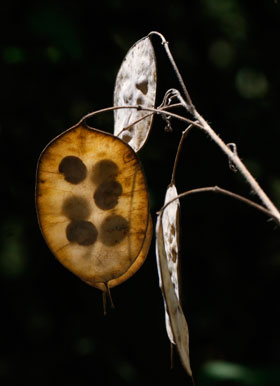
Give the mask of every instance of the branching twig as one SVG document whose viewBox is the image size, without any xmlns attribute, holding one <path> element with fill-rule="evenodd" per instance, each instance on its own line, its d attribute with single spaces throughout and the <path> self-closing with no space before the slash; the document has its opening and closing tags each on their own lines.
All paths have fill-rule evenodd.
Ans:
<svg viewBox="0 0 280 386">
<path fill-rule="evenodd" d="M 155 114 L 155 112 L 151 112 L 136 120 L 127 126 L 122 129 L 118 134 L 119 137 L 122 132 L 123 132 L 127 130 L 136 124 Z M 181 103 L 177 103 L 175 104 L 171 104 L 169 105 L 163 104 L 157 109 L 163 110 L 171 108 L 183 106 L 182 105 Z M 101 111 L 99 112 L 103 112 L 105 111 Z M 111 109 L 110 107 L 109 109 Z M 95 113 L 97 113 L 96 111 Z"/>
<path fill-rule="evenodd" d="M 236 152 L 232 151 L 216 133 L 202 116 L 198 112 L 195 108 L 182 78 L 168 46 L 167 42 L 163 35 L 153 30 L 148 36 L 157 35 L 161 37 L 164 47 L 179 80 L 187 100 L 186 102 L 178 91 L 176 95 L 181 104 L 193 115 L 196 121 L 193 121 L 180 115 L 165 110 L 167 106 L 162 107 L 158 109 L 154 108 L 150 108 L 138 105 L 115 106 L 93 112 L 84 116 L 80 122 L 82 122 L 96 114 L 119 109 L 135 109 L 155 113 L 164 114 L 178 119 L 198 127 L 208 134 L 211 138 L 221 149 L 227 156 L 230 161 L 243 176 L 250 185 L 252 189 L 258 196 L 266 208 L 271 212 L 271 216 L 277 219 L 278 224 L 280 224 L 280 214 L 278 210 L 262 189 L 243 163 Z"/>
<path fill-rule="evenodd" d="M 79 122 L 80 124 L 97 114 L 112 111 L 119 109 L 134 109 L 138 110 L 149 111 L 154 113 L 168 115 L 173 117 L 184 122 L 186 122 L 193 125 L 198 127 L 203 128 L 200 124 L 187 118 L 171 112 L 169 111 L 164 111 L 168 108 L 173 107 L 173 105 L 167 106 L 164 107 L 159 109 L 155 108 L 151 108 L 139 105 L 127 105 L 123 106 L 113 106 L 102 109 L 86 114 Z M 174 108 L 175 107 L 181 106 L 181 104 L 174 104 Z"/>
<path fill-rule="evenodd" d="M 188 104 L 188 109 L 191 114 L 193 114 L 193 111 L 194 107 L 190 96 L 184 82 L 182 77 L 177 66 L 171 53 L 169 49 L 168 43 L 165 38 L 162 34 L 156 31 L 151 31 L 148 36 L 155 35 L 159 36 L 161 39 L 167 55 L 172 65 L 184 93 Z"/>
<path fill-rule="evenodd" d="M 243 176 L 250 185 L 252 189 L 258 196 L 263 204 L 268 210 L 273 218 L 277 220 L 278 224 L 280 224 L 280 214 L 278 210 L 254 178 L 241 160 L 236 152 L 231 150 L 216 133 L 202 116 L 197 111 L 192 104 L 194 118 L 197 121 L 193 121 L 187 118 L 169 111 L 164 110 L 173 105 L 163 107 L 158 109 L 145 107 L 140 105 L 127 105 L 125 106 L 116 106 L 110 107 L 93 112 L 86 115 L 81 119 L 80 123 L 97 114 L 118 109 L 133 109 L 147 111 L 154 113 L 162 114 L 173 117 L 197 127 L 203 130 L 220 148 L 227 156 L 230 161 Z M 177 97 L 181 104 L 189 110 L 186 103 L 178 91 L 177 93 Z"/>
<path fill-rule="evenodd" d="M 202 116 L 198 112 L 192 103 L 190 96 L 187 90 L 176 64 L 170 51 L 166 40 L 163 35 L 153 30 L 149 35 L 156 35 L 160 36 L 164 45 L 166 52 L 168 57 L 171 62 L 175 72 L 180 82 L 182 88 L 186 97 L 186 101 L 182 98 L 181 94 L 177 91 L 177 98 L 186 109 L 186 110 L 190 112 L 199 123 L 200 125 L 195 124 L 195 126 L 199 127 L 211 137 L 211 138 L 221 149 L 228 157 L 230 161 L 235 167 L 243 176 L 250 185 L 252 189 L 258 196 L 263 204 L 269 211 L 273 217 L 277 220 L 278 224 L 280 224 L 280 213 L 273 203 L 262 189 L 238 156 L 237 152 L 231 150 L 224 142 L 216 133 Z"/>
<path fill-rule="evenodd" d="M 125 131 L 132 127 L 136 124 L 149 117 L 153 115 L 155 113 L 149 113 L 144 116 L 136 120 L 127 126 L 123 127 L 123 128 L 118 134 L 119 137 L 121 133 Z"/>
<path fill-rule="evenodd" d="M 166 207 L 176 200 L 193 194 L 210 192 L 217 193 L 225 195 L 243 202 L 267 215 L 267 216 L 271 217 L 277 222 L 279 222 L 278 217 L 274 215 L 271 211 L 256 203 L 242 196 L 227 190 L 221 188 L 217 186 L 213 186 L 215 187 L 206 187 L 194 189 L 184 192 L 179 194 L 171 200 L 166 203 L 158 212 L 158 214 L 159 214 L 164 211 Z"/>
<path fill-rule="evenodd" d="M 200 125 L 204 131 L 208 134 L 228 157 L 235 166 L 238 171 L 242 174 L 245 179 L 250 185 L 252 189 L 258 196 L 266 208 L 270 211 L 271 215 L 277 220 L 278 224 L 280 224 L 280 214 L 278 210 L 262 189 L 246 167 L 241 160 L 236 152 L 232 151 L 214 131 L 202 116 L 194 109 L 194 114 L 195 118 L 199 121 Z"/>
</svg>

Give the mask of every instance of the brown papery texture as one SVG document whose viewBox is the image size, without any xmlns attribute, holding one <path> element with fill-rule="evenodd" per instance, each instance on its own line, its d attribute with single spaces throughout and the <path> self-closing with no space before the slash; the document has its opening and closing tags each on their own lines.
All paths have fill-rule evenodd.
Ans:
<svg viewBox="0 0 280 386">
<path fill-rule="evenodd" d="M 62 264 L 83 280 L 93 285 L 97 283 L 107 283 L 125 274 L 139 255 L 145 242 L 149 219 L 149 205 L 145 177 L 140 163 L 135 153 L 128 145 L 118 138 L 112 135 L 89 127 L 85 124 L 81 123 L 63 133 L 52 141 L 42 153 L 38 162 L 36 196 L 37 212 L 42 233 L 50 249 Z"/>
<path fill-rule="evenodd" d="M 143 264 L 147 257 L 151 243 L 153 232 L 153 228 L 152 219 L 150 215 L 149 217 L 149 222 L 146 235 L 143 246 L 137 258 L 136 259 L 125 273 L 118 277 L 107 282 L 108 288 L 112 288 L 122 283 L 127 280 L 135 274 L 140 268 Z M 92 285 L 106 292 L 106 288 L 104 284 L 100 283 L 88 282 L 88 284 Z"/>
</svg>

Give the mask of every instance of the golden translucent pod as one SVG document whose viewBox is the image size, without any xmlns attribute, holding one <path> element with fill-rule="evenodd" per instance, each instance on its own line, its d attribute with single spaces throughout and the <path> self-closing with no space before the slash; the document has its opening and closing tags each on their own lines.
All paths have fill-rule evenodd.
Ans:
<svg viewBox="0 0 280 386">
<path fill-rule="evenodd" d="M 152 228 L 149 213 L 148 194 L 144 175 L 140 162 L 131 147 L 115 136 L 89 127 L 84 123 L 79 123 L 56 138 L 45 148 L 40 157 L 38 162 L 36 188 L 36 201 L 38 218 L 42 233 L 50 249 L 63 265 L 89 284 L 106 291 L 104 283 L 110 287 L 117 285 L 132 276 L 145 260 L 151 242 Z"/>
<path fill-rule="evenodd" d="M 137 272 L 144 262 L 147 256 L 150 246 L 152 238 L 153 232 L 153 226 L 151 216 L 149 216 L 149 221 L 145 240 L 142 248 L 137 258 L 126 272 L 120 276 L 114 279 L 110 280 L 107 284 L 109 288 L 112 288 L 122 283 L 127 280 Z M 88 284 L 92 285 L 106 292 L 106 288 L 104 284 L 102 283 L 96 283 L 88 282 Z"/>
</svg>

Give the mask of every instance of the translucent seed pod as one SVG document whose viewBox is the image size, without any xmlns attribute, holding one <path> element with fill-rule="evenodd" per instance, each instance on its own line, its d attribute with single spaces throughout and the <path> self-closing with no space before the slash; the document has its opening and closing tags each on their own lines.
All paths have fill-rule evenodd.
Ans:
<svg viewBox="0 0 280 386">
<path fill-rule="evenodd" d="M 145 37 L 134 44 L 129 50 L 122 63 L 116 78 L 114 93 L 114 106 L 140 105 L 144 107 L 153 108 L 155 104 L 156 92 L 156 61 L 153 47 L 149 37 Z M 114 111 L 115 126 L 114 124 L 114 134 L 127 142 L 137 153 L 145 143 L 148 137 L 152 123 L 153 115 L 145 110 L 127 109 L 118 109 Z"/>
<path fill-rule="evenodd" d="M 121 277 L 133 267 L 141 253 L 143 245 L 147 254 L 148 250 L 146 237 L 149 223 L 149 206 L 148 195 L 145 178 L 141 165 L 133 149 L 120 139 L 110 134 L 91 128 L 84 123 L 80 123 L 60 135 L 48 144 L 42 153 L 38 162 L 36 182 L 36 202 L 38 218 L 42 233 L 51 251 L 63 265 L 86 282 L 104 291 L 108 288 L 108 283 L 118 284 L 127 279 L 116 281 Z M 138 260 L 138 265 L 142 264 L 146 256 Z"/>
</svg>

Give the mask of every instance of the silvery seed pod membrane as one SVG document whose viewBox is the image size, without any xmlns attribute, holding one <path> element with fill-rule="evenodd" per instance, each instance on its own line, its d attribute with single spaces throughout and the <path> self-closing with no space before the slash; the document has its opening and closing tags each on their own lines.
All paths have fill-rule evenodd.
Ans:
<svg viewBox="0 0 280 386">
<path fill-rule="evenodd" d="M 114 106 L 122 106 L 137 105 L 150 108 L 154 108 L 156 95 L 156 64 L 154 50 L 149 37 L 145 37 L 133 45 L 124 59 L 117 75 L 114 92 Z M 137 152 L 140 150 L 147 140 L 152 124 L 153 115 L 147 111 L 132 109 L 119 109 L 114 111 L 114 134 L 120 137 L 126 142 Z"/>
<path fill-rule="evenodd" d="M 162 215 L 158 215 L 156 227 L 156 253 L 159 278 L 159 284 L 162 292 L 164 303 L 166 327 L 168 336 L 171 342 L 176 345 L 181 361 L 188 374 L 192 377 L 189 355 L 189 335 L 188 326 L 183 312 L 181 306 L 179 295 L 179 274 L 178 270 L 179 258 L 179 245 L 178 241 L 179 235 L 179 201 L 176 200 L 167 206 Z M 165 204 L 178 195 L 175 185 L 170 185 L 166 192 Z"/>
</svg>

